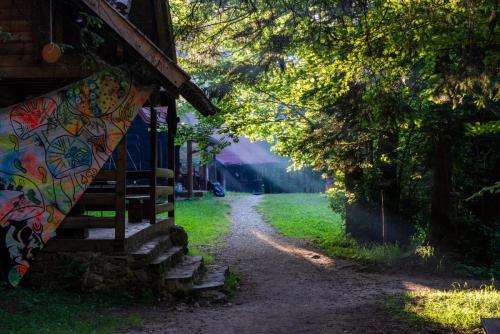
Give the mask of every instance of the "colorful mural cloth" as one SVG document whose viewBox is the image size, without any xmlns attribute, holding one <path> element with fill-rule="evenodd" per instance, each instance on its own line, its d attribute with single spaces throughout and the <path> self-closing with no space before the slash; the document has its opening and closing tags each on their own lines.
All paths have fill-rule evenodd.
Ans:
<svg viewBox="0 0 500 334">
<path fill-rule="evenodd" d="M 137 88 L 121 71 L 110 70 L 99 73 L 52 93 L 0 110 L 0 255 L 5 278 L 13 286 L 17 286 L 29 267 L 36 254 L 54 234 L 57 228 L 87 188 L 128 130 L 137 113 L 151 93 L 151 88 Z"/>
</svg>

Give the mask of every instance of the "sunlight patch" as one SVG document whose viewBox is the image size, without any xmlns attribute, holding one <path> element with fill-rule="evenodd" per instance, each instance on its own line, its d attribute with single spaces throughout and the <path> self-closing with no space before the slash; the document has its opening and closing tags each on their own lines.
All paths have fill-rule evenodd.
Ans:
<svg viewBox="0 0 500 334">
<path fill-rule="evenodd" d="M 331 258 L 313 251 L 291 245 L 279 243 L 268 236 L 258 231 L 251 231 L 259 240 L 263 241 L 279 251 L 286 253 L 295 257 L 304 259 L 316 265 L 323 266 L 333 266 L 335 260 Z"/>
</svg>

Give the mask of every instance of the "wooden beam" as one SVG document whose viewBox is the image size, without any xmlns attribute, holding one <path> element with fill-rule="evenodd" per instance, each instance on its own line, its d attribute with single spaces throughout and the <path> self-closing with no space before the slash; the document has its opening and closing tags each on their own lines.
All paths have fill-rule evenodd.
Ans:
<svg viewBox="0 0 500 334">
<path fill-rule="evenodd" d="M 157 199 L 161 197 L 166 197 L 173 194 L 174 191 L 172 186 L 157 186 L 156 189 L 157 189 L 157 193 L 156 197 Z"/>
<path fill-rule="evenodd" d="M 157 204 L 156 207 L 156 213 L 160 213 L 173 211 L 174 208 L 172 203 L 170 203 L 166 202 L 166 203 Z"/>
<path fill-rule="evenodd" d="M 96 176 L 93 181 L 116 181 L 117 174 L 115 170 L 101 170 Z"/>
<path fill-rule="evenodd" d="M 173 60 L 168 57 L 149 39 L 109 4 L 103 0 L 80 0 L 92 10 L 97 17 L 98 17 L 145 59 L 163 76 L 173 85 L 178 88 L 189 81 L 189 77 Z"/>
<path fill-rule="evenodd" d="M 111 206 L 115 205 L 116 197 L 115 193 L 93 193 L 85 192 L 80 198 L 79 203 L 86 207 L 89 206 L 96 206 L 100 205 L 105 206 Z"/>
<path fill-rule="evenodd" d="M 143 170 L 139 171 L 128 171 L 126 176 L 130 179 L 141 179 L 141 178 L 145 179 L 145 178 L 149 179 L 151 174 L 151 170 Z M 173 170 L 164 168 L 157 168 L 156 170 L 156 174 L 157 178 L 173 178 L 174 174 Z"/>
</svg>

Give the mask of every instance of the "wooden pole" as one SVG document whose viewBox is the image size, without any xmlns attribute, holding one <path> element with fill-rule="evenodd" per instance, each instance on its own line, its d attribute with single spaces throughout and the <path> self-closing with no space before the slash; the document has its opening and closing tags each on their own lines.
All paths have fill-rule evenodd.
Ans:
<svg viewBox="0 0 500 334">
<path fill-rule="evenodd" d="M 166 100 L 168 108 L 167 119 L 168 132 L 167 135 L 167 151 L 168 169 L 172 170 L 174 177 L 168 179 L 168 186 L 174 187 L 174 191 L 173 194 L 168 196 L 168 202 L 172 204 L 175 208 L 175 191 L 176 169 L 176 157 L 175 140 L 178 118 L 177 120 L 176 103 L 175 98 L 167 95 Z M 170 219 L 175 219 L 175 209 L 168 212 L 168 214 Z"/>
<path fill-rule="evenodd" d="M 150 223 L 152 224 L 156 223 L 156 195 L 157 177 L 156 172 L 158 164 L 157 136 L 157 112 L 151 103 L 151 108 L 150 117 L 151 115 L 150 124 L 150 178 L 149 182 L 150 186 L 150 206 L 151 204 L 150 213 Z"/>
<path fill-rule="evenodd" d="M 115 204 L 116 208 L 115 219 L 115 240 L 120 242 L 120 245 L 117 245 L 117 247 L 122 247 L 122 244 L 125 238 L 125 223 L 126 201 L 126 171 L 127 139 L 125 134 L 123 138 L 117 147 L 116 176 L 116 183 Z"/>
<path fill-rule="evenodd" d="M 193 143 L 190 139 L 187 142 L 187 183 L 186 185 L 188 194 L 187 196 L 188 198 L 192 198 L 193 194 L 193 160 L 192 162 L 193 154 Z"/>
</svg>

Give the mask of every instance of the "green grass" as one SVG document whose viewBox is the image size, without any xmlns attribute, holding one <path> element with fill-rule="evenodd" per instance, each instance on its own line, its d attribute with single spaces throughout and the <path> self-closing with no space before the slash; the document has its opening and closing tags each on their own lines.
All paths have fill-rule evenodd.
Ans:
<svg viewBox="0 0 500 334">
<path fill-rule="evenodd" d="M 492 285 L 476 289 L 457 289 L 450 291 L 422 291 L 408 292 L 388 297 L 386 300 L 386 306 L 395 314 L 397 318 L 419 325 L 424 324 L 447 328 L 466 333 L 482 333 L 480 321 L 480 317 L 492 318 L 496 318 L 500 317 L 500 292 Z"/>
<path fill-rule="evenodd" d="M 226 277 L 225 286 L 225 291 L 228 296 L 233 297 L 234 297 L 236 291 L 239 287 L 241 280 L 241 274 L 237 271 L 233 269 L 231 269 L 227 278 Z"/>
<path fill-rule="evenodd" d="M 397 245 L 360 245 L 345 235 L 343 222 L 341 216 L 333 211 L 329 206 L 327 198 L 321 194 L 298 193 L 294 194 L 266 194 L 257 209 L 263 215 L 265 219 L 281 233 L 290 237 L 310 240 L 331 255 L 372 263 L 385 262 L 390 262 L 406 255 Z"/>
<path fill-rule="evenodd" d="M 91 333 L 104 334 L 122 332 L 128 328 L 142 325 L 142 319 L 137 315 L 121 316 L 108 312 L 109 308 L 129 305 L 134 301 L 129 297 L 106 296 L 89 294 L 83 295 L 66 292 L 42 290 L 33 290 L 25 288 L 14 289 L 0 286 L 0 333 L 13 334 L 49 333 L 53 334 L 64 333 L 87 334 Z"/>
<path fill-rule="evenodd" d="M 215 244 L 220 241 L 228 233 L 230 226 L 230 221 L 228 216 L 229 206 L 227 199 L 206 196 L 198 199 L 180 201 L 176 202 L 176 224 L 184 227 L 189 237 L 189 246 L 191 254 L 204 256 L 205 262 L 210 263 L 214 261 L 212 252 Z"/>
</svg>

